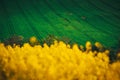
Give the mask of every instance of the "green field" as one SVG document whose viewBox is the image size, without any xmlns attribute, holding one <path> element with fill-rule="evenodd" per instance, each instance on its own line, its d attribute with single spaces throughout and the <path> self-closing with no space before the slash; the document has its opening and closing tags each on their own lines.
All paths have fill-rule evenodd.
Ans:
<svg viewBox="0 0 120 80">
<path fill-rule="evenodd" d="M 117 45 L 120 39 L 119 34 L 120 36 L 120 9 L 119 4 L 120 6 L 120 0 L 1 0 L 0 3 L 0 40 L 2 41 L 11 36 L 16 35 L 21 35 L 27 38 L 32 37 L 30 36 L 35 36 L 39 39 L 45 38 L 46 36 L 51 34 L 58 37 L 65 37 L 69 39 L 73 42 L 80 44 L 85 44 L 85 42 L 89 40 L 89 41 L 94 42 L 98 41 L 105 45 L 106 46 L 113 47 Z"/>
</svg>

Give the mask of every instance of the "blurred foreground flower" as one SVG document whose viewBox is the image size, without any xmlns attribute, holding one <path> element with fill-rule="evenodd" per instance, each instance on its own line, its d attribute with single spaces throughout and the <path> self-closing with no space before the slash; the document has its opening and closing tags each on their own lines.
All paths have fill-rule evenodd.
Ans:
<svg viewBox="0 0 120 80">
<path fill-rule="evenodd" d="M 20 47 L 16 45 L 13 47 L 9 46 L 11 45 L 6 46 L 5 47 L 3 43 L 0 43 L 0 80 L 119 80 L 120 78 L 120 63 L 118 59 L 118 61 L 111 64 L 109 62 L 109 55 L 108 57 L 109 52 L 110 51 L 106 50 L 102 52 L 92 51 L 92 46 L 90 42 L 87 42 L 86 45 L 86 50 L 83 49 L 83 46 L 78 47 L 77 43 L 76 45 L 75 43 L 72 48 L 71 48 L 69 44 L 65 44 L 64 42 L 60 41 L 54 41 L 54 43 L 49 46 L 48 46 L 45 42 L 43 46 L 39 45 L 37 45 L 31 46 L 30 44 L 26 43 L 21 47 Z M 31 44 L 35 44 L 39 41 L 34 37 L 31 37 L 33 38 L 30 38 L 30 42 Z M 119 53 L 118 56 L 119 58 Z"/>
</svg>

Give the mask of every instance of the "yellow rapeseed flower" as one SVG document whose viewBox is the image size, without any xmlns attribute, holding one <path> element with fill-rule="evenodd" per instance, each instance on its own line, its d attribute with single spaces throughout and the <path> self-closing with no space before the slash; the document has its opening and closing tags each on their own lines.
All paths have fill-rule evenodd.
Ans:
<svg viewBox="0 0 120 80">
<path fill-rule="evenodd" d="M 44 80 L 112 80 L 119 80 L 120 78 L 120 64 L 119 60 L 113 63 L 109 63 L 109 50 L 107 50 L 103 52 L 95 51 L 93 53 L 92 49 L 92 45 L 90 41 L 86 42 L 86 50 L 84 51 L 82 46 L 79 48 L 77 44 L 74 44 L 72 48 L 71 48 L 69 44 L 65 44 L 63 41 L 57 42 L 59 41 L 54 41 L 54 44 L 52 44 L 49 46 L 45 43 L 44 42 L 43 46 L 39 45 L 32 46 L 28 43 L 24 43 L 24 45 L 20 47 L 20 46 L 15 45 L 14 47 L 9 46 L 11 45 L 6 46 L 2 43 L 0 43 L 0 80 Z M 38 40 L 34 37 L 32 37 L 29 41 L 33 43 L 37 41 Z M 118 56 L 119 58 L 119 53 Z"/>
<path fill-rule="evenodd" d="M 87 41 L 86 44 L 86 51 L 88 51 L 92 50 L 92 45 L 90 41 Z"/>
<path fill-rule="evenodd" d="M 32 45 L 38 44 L 38 41 L 36 37 L 34 36 L 29 39 L 29 40 Z"/>
</svg>

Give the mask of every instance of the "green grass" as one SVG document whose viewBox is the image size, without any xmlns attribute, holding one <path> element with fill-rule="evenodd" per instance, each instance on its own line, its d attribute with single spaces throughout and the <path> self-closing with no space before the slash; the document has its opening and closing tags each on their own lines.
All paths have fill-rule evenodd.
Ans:
<svg viewBox="0 0 120 80">
<path fill-rule="evenodd" d="M 25 37 L 26 39 L 32 36 L 36 36 L 38 39 L 42 39 L 46 37 L 51 34 L 58 37 L 64 37 L 68 38 L 74 43 L 83 44 L 87 41 L 95 42 L 98 41 L 106 46 L 111 47 L 115 47 L 118 43 L 120 32 L 120 15 L 119 0 L 103 0 L 99 1 L 93 0 L 47 0 L 10 0 L 12 1 L 6 0 L 1 0 L 0 3 L 0 40 L 2 41 L 9 37 L 13 36 L 14 35 L 21 35 Z"/>
</svg>

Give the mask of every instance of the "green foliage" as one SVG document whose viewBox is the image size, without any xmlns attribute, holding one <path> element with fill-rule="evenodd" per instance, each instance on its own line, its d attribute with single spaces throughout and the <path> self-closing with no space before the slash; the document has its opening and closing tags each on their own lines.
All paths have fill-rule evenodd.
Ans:
<svg viewBox="0 0 120 80">
<path fill-rule="evenodd" d="M 66 37 L 60 37 L 62 38 L 52 35 L 48 35 L 48 36 L 44 38 L 39 40 L 35 37 L 32 37 L 28 39 L 25 39 L 23 36 L 19 35 L 16 35 L 12 36 L 8 38 L 4 41 L 2 42 L 6 45 L 9 45 L 14 46 L 14 43 L 16 45 L 20 45 L 21 47 L 24 43 L 28 43 L 32 46 L 41 44 L 39 45 L 43 45 L 45 43 L 50 46 L 50 45 L 54 43 L 55 40 L 59 41 L 63 41 L 64 43 L 69 44 L 71 43 L 70 39 Z M 33 40 L 36 39 L 35 41 Z"/>
<path fill-rule="evenodd" d="M 65 37 L 59 37 L 52 35 L 48 35 L 46 38 L 42 39 L 40 43 L 43 45 L 44 43 L 48 43 L 46 44 L 49 45 L 49 46 L 54 43 L 55 40 L 60 41 L 62 41 L 67 44 L 71 44 L 69 43 L 71 42 L 69 38 Z"/>
<path fill-rule="evenodd" d="M 23 46 L 22 45 L 24 42 L 24 37 L 20 35 L 15 35 L 13 36 L 12 36 L 6 39 L 4 42 L 5 45 L 9 45 L 14 46 L 14 44 L 17 45 Z"/>
<path fill-rule="evenodd" d="M 25 43 L 28 43 L 32 46 L 39 45 L 39 44 L 43 46 L 44 42 L 45 43 L 49 46 L 54 43 L 55 40 L 59 41 L 63 41 L 65 43 L 71 45 L 69 46 L 73 46 L 73 45 L 70 39 L 66 37 L 58 37 L 53 35 L 49 35 L 46 37 L 40 40 L 39 40 L 35 37 L 34 36 L 28 39 L 24 39 L 24 37 L 20 35 L 15 35 L 13 36 L 12 36 L 8 38 L 3 42 L 6 46 L 9 45 L 13 46 L 14 48 L 14 45 L 18 45 L 21 46 Z M 91 44 L 92 49 L 93 53 L 95 51 L 100 52 L 104 52 L 106 49 L 110 51 L 109 57 L 110 55 L 110 61 L 113 62 L 117 60 L 117 53 L 119 53 L 120 51 L 120 41 L 119 39 L 119 44 L 115 47 L 117 48 L 107 48 L 98 42 L 97 42 L 93 45 Z M 81 45 L 80 48 L 81 50 L 81 46 L 83 51 L 87 49 L 85 48 Z"/>
<path fill-rule="evenodd" d="M 46 44 L 49 45 L 49 46 L 54 43 L 55 40 L 59 40 L 57 39 L 59 38 L 53 35 L 48 35 L 48 36 L 40 41 L 40 42 L 43 46 L 44 43 L 48 43 Z"/>
</svg>

